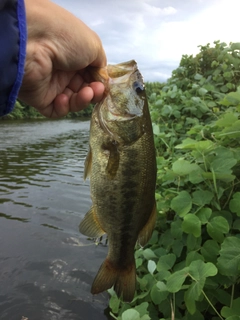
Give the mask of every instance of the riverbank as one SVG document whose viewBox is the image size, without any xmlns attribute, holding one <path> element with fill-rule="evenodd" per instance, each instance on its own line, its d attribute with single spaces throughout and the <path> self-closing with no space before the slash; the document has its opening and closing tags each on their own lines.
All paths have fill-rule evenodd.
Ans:
<svg viewBox="0 0 240 320">
<path fill-rule="evenodd" d="M 38 120 L 45 119 L 45 117 L 39 113 L 36 109 L 30 106 L 25 104 L 17 99 L 13 111 L 7 115 L 2 117 L 0 117 L 0 120 L 19 120 L 24 119 L 28 120 L 29 119 L 33 119 Z M 87 118 L 91 115 L 93 107 L 93 103 L 87 108 L 78 112 L 73 113 L 69 113 L 65 118 L 69 119 L 80 118 Z"/>
</svg>

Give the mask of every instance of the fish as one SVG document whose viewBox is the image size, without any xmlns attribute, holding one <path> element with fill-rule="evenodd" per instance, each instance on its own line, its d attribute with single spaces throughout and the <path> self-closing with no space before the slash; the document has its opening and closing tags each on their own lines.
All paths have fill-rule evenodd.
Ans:
<svg viewBox="0 0 240 320">
<path fill-rule="evenodd" d="M 133 301 L 136 287 L 136 268 L 134 254 L 135 246 L 137 242 L 142 246 L 146 245 L 152 234 L 155 224 L 157 214 L 155 196 L 156 174 L 156 159 L 152 127 L 143 78 L 134 59 L 127 62 L 107 66 L 106 70 L 97 70 L 99 77 L 105 84 L 105 96 L 93 109 L 90 126 L 89 151 L 85 161 L 84 179 L 90 177 L 90 188 L 92 205 L 79 226 L 79 231 L 88 237 L 97 238 L 107 233 L 108 239 L 108 253 L 93 282 L 91 290 L 91 294 L 98 294 L 113 287 L 118 297 L 127 302 Z"/>
</svg>

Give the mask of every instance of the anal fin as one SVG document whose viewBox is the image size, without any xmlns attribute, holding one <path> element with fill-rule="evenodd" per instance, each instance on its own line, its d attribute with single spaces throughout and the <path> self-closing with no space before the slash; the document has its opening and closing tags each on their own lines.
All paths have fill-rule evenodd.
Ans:
<svg viewBox="0 0 240 320">
<path fill-rule="evenodd" d="M 140 232 L 138 237 L 138 241 L 141 246 L 145 246 L 147 242 L 148 242 L 151 237 L 153 230 L 155 226 L 157 213 L 156 207 L 156 203 L 155 202 L 150 216 L 147 222 L 143 228 Z"/>
<path fill-rule="evenodd" d="M 81 222 L 79 226 L 79 231 L 84 235 L 95 238 L 99 237 L 105 234 L 105 231 L 102 229 L 100 224 L 98 220 L 93 206 L 92 206 L 88 212 L 86 214 L 84 218 Z"/>
</svg>

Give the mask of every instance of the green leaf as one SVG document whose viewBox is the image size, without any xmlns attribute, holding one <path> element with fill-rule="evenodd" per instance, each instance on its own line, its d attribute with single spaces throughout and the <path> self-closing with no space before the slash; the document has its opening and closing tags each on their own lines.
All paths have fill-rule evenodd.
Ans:
<svg viewBox="0 0 240 320">
<path fill-rule="evenodd" d="M 207 231 L 211 238 L 217 241 L 218 242 L 222 242 L 224 238 L 224 234 L 228 233 L 229 229 L 229 225 L 227 220 L 223 217 L 219 216 L 216 216 L 207 223 Z"/>
<path fill-rule="evenodd" d="M 196 310 L 196 305 L 195 300 L 197 300 L 197 299 L 201 293 L 201 289 L 198 283 L 194 282 L 193 282 L 185 293 L 184 296 L 184 300 L 187 308 L 190 314 L 194 314 Z M 200 289 L 200 293 L 199 291 Z"/>
<path fill-rule="evenodd" d="M 187 242 L 186 243 L 188 252 L 195 250 L 198 250 L 199 246 L 200 246 L 199 241 L 199 239 L 201 243 L 201 237 L 196 238 L 193 234 L 188 234 L 187 238 Z"/>
<path fill-rule="evenodd" d="M 188 266 L 194 261 L 200 260 L 204 260 L 204 257 L 202 255 L 195 251 L 192 251 L 188 253 L 186 259 L 186 266 Z"/>
<path fill-rule="evenodd" d="M 216 145 L 211 141 L 210 140 L 198 141 L 188 138 L 184 140 L 183 139 L 183 143 L 176 146 L 175 148 L 178 149 L 187 149 L 196 150 L 200 152 L 209 151 Z"/>
<path fill-rule="evenodd" d="M 224 113 L 220 119 L 215 122 L 216 126 L 222 127 L 226 128 L 225 127 L 231 126 L 234 122 L 238 120 L 238 118 L 235 114 L 231 113 L 225 113 L 225 115 Z"/>
<path fill-rule="evenodd" d="M 233 224 L 233 229 L 239 230 L 240 232 L 240 219 L 236 219 Z"/>
<path fill-rule="evenodd" d="M 235 277 L 240 275 L 240 239 L 236 237 L 227 237 L 223 242 L 221 246 L 220 255 L 217 266 L 221 274 L 228 276 L 235 276 Z"/>
<path fill-rule="evenodd" d="M 174 292 L 178 292 L 181 288 L 185 280 L 188 275 L 189 268 L 187 267 L 186 267 L 181 270 L 175 272 L 171 275 L 169 277 L 167 280 L 167 287 L 168 291 L 174 293 Z"/>
<path fill-rule="evenodd" d="M 192 199 L 193 203 L 197 205 L 202 207 L 203 206 L 210 203 L 214 195 L 213 194 L 213 193 L 207 190 L 198 190 L 194 192 L 193 191 L 193 195 Z"/>
<path fill-rule="evenodd" d="M 150 260 L 154 258 L 158 258 L 157 257 L 153 251 L 151 249 L 147 248 L 147 249 L 142 250 L 142 255 L 143 255 L 145 259 Z"/>
<path fill-rule="evenodd" d="M 142 303 L 136 306 L 135 305 L 135 309 L 138 313 L 139 312 L 141 319 L 142 320 L 142 316 L 146 315 L 148 314 L 148 310 L 149 304 L 148 302 L 142 302 Z M 149 317 L 145 319 L 150 319 Z"/>
<path fill-rule="evenodd" d="M 118 313 L 121 300 L 117 297 L 116 293 L 112 290 L 112 295 L 109 302 L 109 305 L 113 312 L 114 313 Z M 111 290 L 110 288 L 109 291 Z"/>
<path fill-rule="evenodd" d="M 209 91 L 204 88 L 200 88 L 198 91 L 199 95 L 203 96 L 206 95 L 206 93 Z"/>
<path fill-rule="evenodd" d="M 186 191 L 181 191 L 179 194 L 179 195 L 172 199 L 171 204 L 171 209 L 172 209 L 181 217 L 182 217 L 188 213 L 191 209 L 192 205 L 192 200 L 190 194 Z"/>
<path fill-rule="evenodd" d="M 148 263 L 148 271 L 151 273 L 149 274 L 153 274 L 156 269 L 156 264 L 153 260 L 149 260 Z"/>
<path fill-rule="evenodd" d="M 190 171 L 189 177 L 189 181 L 194 184 L 197 184 L 203 181 L 204 181 L 204 177 L 203 176 L 204 170 L 198 166 L 197 166 L 196 170 L 195 170 L 191 172 Z"/>
<path fill-rule="evenodd" d="M 164 255 L 160 257 L 158 262 L 157 265 L 157 270 L 159 271 L 166 270 L 170 270 L 173 266 L 176 260 L 176 258 L 175 254 L 171 253 L 170 254 Z"/>
<path fill-rule="evenodd" d="M 184 219 L 182 225 L 182 229 L 185 233 L 192 234 L 197 238 L 198 237 L 200 237 L 201 233 L 201 222 L 197 216 L 193 214 L 188 214 L 184 216 Z"/>
<path fill-rule="evenodd" d="M 190 313 L 187 313 L 185 317 L 184 316 L 183 320 L 205 320 L 204 317 L 200 312 L 200 311 L 197 310 L 192 316 Z"/>
<path fill-rule="evenodd" d="M 211 169 L 216 173 L 231 174 L 232 172 L 231 168 L 237 163 L 237 160 L 233 158 L 227 158 L 229 159 L 223 158 L 220 158 L 213 160 L 211 164 Z"/>
<path fill-rule="evenodd" d="M 200 281 L 200 280 L 205 281 L 205 280 L 207 277 L 211 277 L 216 275 L 218 271 L 214 264 L 210 262 L 208 262 L 206 263 L 201 260 L 196 260 L 191 263 L 189 267 L 189 272 L 195 280 Z"/>
<path fill-rule="evenodd" d="M 226 306 L 223 307 L 221 311 L 221 314 L 222 316 L 227 318 L 228 320 L 228 317 L 238 316 L 240 319 L 240 297 L 238 298 L 234 300 L 233 299 L 232 307 L 230 308 Z"/>
<path fill-rule="evenodd" d="M 217 273 L 217 269 L 214 264 L 210 263 L 205 263 L 201 260 L 195 260 L 190 264 L 189 269 L 189 274 L 193 281 L 192 283 L 186 292 L 184 296 L 184 298 L 188 311 L 193 315 L 196 310 L 196 308 L 195 301 L 198 300 L 201 294 L 207 277 L 216 275 Z"/>
<path fill-rule="evenodd" d="M 183 144 L 180 144 L 174 147 L 177 149 L 195 149 L 196 141 L 194 139 L 188 138 L 186 139 L 184 139 L 182 143 Z"/>
<path fill-rule="evenodd" d="M 220 247 L 218 243 L 214 240 L 207 240 L 203 245 L 201 249 L 201 252 L 205 259 L 207 261 L 211 262 L 216 263 L 218 255 L 219 255 Z"/>
<path fill-rule="evenodd" d="M 173 172 L 177 174 L 178 175 L 183 176 L 189 174 L 193 171 L 198 169 L 199 168 L 196 164 L 192 164 L 188 161 L 181 159 L 174 162 L 172 168 Z"/>
<path fill-rule="evenodd" d="M 124 311 L 122 315 L 122 320 L 141 320 L 139 312 L 138 312 L 134 309 L 129 309 L 125 311 Z"/>
<path fill-rule="evenodd" d="M 231 43 L 231 46 L 230 47 L 232 51 L 238 50 L 236 51 L 240 50 L 240 42 L 234 42 L 236 43 Z"/>
<path fill-rule="evenodd" d="M 226 106 L 234 105 L 238 105 L 240 102 L 240 93 L 238 92 L 231 92 L 227 94 L 221 102 L 220 100 L 220 103 Z"/>
<path fill-rule="evenodd" d="M 200 74 L 196 73 L 194 77 L 195 80 L 201 80 L 203 76 Z"/>
<path fill-rule="evenodd" d="M 152 287 L 150 295 L 153 302 L 157 305 L 159 304 L 166 299 L 169 294 L 165 283 L 161 281 L 159 281 Z"/>
<path fill-rule="evenodd" d="M 171 224 L 171 234 L 174 238 L 179 239 L 183 238 L 182 237 L 182 231 L 181 224 L 182 226 L 182 222 L 179 218 L 179 220 L 173 221 Z"/>
<path fill-rule="evenodd" d="M 139 319 L 141 320 L 151 320 L 151 318 L 146 314 Z"/>
<path fill-rule="evenodd" d="M 159 135 L 160 133 L 159 125 L 155 124 L 151 125 L 153 126 L 153 132 L 155 135 Z"/>
<path fill-rule="evenodd" d="M 137 258 L 136 261 L 136 268 L 138 268 L 142 265 L 143 261 L 143 259 L 141 258 Z"/>
<path fill-rule="evenodd" d="M 240 215 L 240 192 L 236 192 L 233 196 L 233 198 L 230 202 L 229 205 L 229 209 L 230 207 L 231 212 L 236 213 L 239 217 Z"/>
<path fill-rule="evenodd" d="M 198 217 L 202 224 L 206 224 L 211 216 L 212 214 L 212 210 L 209 208 L 203 208 L 199 210 L 196 214 L 197 218 Z"/>
</svg>

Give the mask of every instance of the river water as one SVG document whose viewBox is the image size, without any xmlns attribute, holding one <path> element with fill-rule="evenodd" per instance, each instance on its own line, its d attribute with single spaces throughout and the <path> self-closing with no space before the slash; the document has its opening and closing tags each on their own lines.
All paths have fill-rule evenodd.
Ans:
<svg viewBox="0 0 240 320">
<path fill-rule="evenodd" d="M 95 275 L 107 252 L 107 248 L 102 245 L 97 245 L 79 233 L 78 226 L 91 204 L 89 188 L 89 181 L 83 182 L 84 160 L 88 150 L 89 121 L 71 120 L 61 120 L 55 121 L 44 120 L 40 121 L 0 121 L 0 320 L 20 320 L 26 318 L 30 320 L 93 320 L 111 319 L 107 316 L 108 294 L 103 293 L 93 297 L 90 292 L 91 284 Z"/>
</svg>

